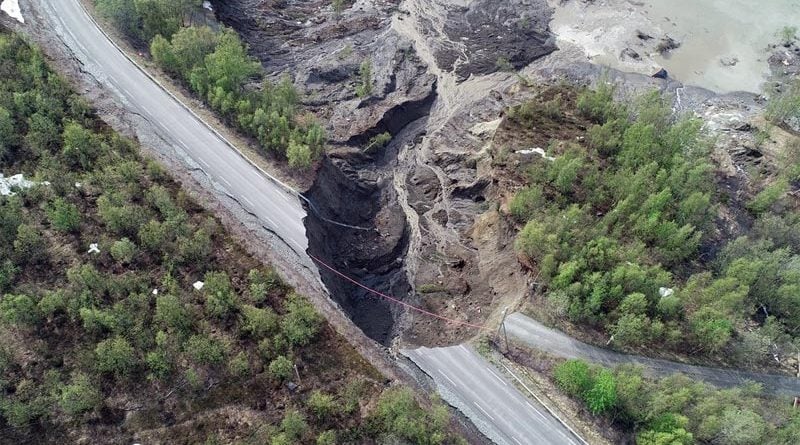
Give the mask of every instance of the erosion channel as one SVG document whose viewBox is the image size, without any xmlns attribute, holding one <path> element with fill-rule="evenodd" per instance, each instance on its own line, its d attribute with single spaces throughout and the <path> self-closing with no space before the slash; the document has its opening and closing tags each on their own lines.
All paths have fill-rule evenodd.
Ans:
<svg viewBox="0 0 800 445">
<path fill-rule="evenodd" d="M 556 50 L 548 25 L 551 13 L 544 0 L 512 0 L 500 6 L 491 1 L 345 1 L 342 11 L 334 11 L 329 0 L 276 2 L 264 0 L 231 0 L 214 3 L 218 19 L 238 31 L 275 80 L 287 74 L 304 94 L 301 102 L 325 123 L 331 147 L 307 193 L 314 206 L 306 221 L 310 253 L 361 283 L 389 295 L 445 313 L 458 309 L 434 307 L 411 290 L 423 284 L 429 291 L 437 280 L 446 280 L 441 287 L 461 289 L 444 296 L 491 295 L 478 270 L 478 249 L 472 245 L 471 226 L 485 209 L 490 178 L 480 176 L 477 164 L 485 141 L 470 137 L 466 130 L 478 123 L 497 119 L 504 107 L 498 95 L 512 82 L 508 73 L 496 73 L 502 67 L 520 68 Z M 406 341 L 430 344 L 443 341 L 434 325 L 420 324 L 400 307 L 372 294 L 321 266 L 321 277 L 336 300 L 367 335 L 386 346 L 401 334 Z M 479 302 L 462 297 L 470 312 L 469 319 L 482 319 Z M 374 147 L 373 138 L 388 132 L 392 140 L 384 147 Z M 457 265 L 451 275 L 447 265 Z"/>
</svg>

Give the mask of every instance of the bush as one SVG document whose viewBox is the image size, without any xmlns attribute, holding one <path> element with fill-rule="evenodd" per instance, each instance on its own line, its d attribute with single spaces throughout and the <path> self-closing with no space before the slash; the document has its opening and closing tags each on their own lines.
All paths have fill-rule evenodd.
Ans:
<svg viewBox="0 0 800 445">
<path fill-rule="evenodd" d="M 6 294 L 0 300 L 0 319 L 7 323 L 14 325 L 26 325 L 31 326 L 35 324 L 39 321 L 39 312 L 35 301 L 30 297 L 26 295 L 16 295 Z"/>
<path fill-rule="evenodd" d="M 307 402 L 307 406 L 316 417 L 320 419 L 326 419 L 335 413 L 337 409 L 337 405 L 332 395 L 323 393 L 319 390 L 315 390 L 311 394 Z"/>
<path fill-rule="evenodd" d="M 198 365 L 218 365 L 222 363 L 225 357 L 225 347 L 220 341 L 203 334 L 198 334 L 190 337 L 184 346 L 185 353 Z"/>
<path fill-rule="evenodd" d="M 310 147 L 307 145 L 293 140 L 289 142 L 286 152 L 287 159 L 290 167 L 300 170 L 304 170 L 311 166 L 313 159 L 313 154 Z"/>
<path fill-rule="evenodd" d="M 449 414 L 446 408 L 439 404 L 435 404 L 432 409 L 426 411 L 421 408 L 414 399 L 413 393 L 408 388 L 396 387 L 384 391 L 379 398 L 375 415 L 380 424 L 383 431 L 409 441 L 414 444 L 427 445 L 436 445 L 444 443 L 447 438 L 446 430 L 449 420 Z"/>
<path fill-rule="evenodd" d="M 570 359 L 563 363 L 556 366 L 553 371 L 554 378 L 559 386 L 567 393 L 574 396 L 581 396 L 587 392 L 594 384 L 594 379 L 592 378 L 589 366 L 586 362 L 575 359 Z"/>
<path fill-rule="evenodd" d="M 317 445 L 336 445 L 336 432 L 333 430 L 326 430 L 318 435 L 316 442 Z"/>
<path fill-rule="evenodd" d="M 136 363 L 136 355 L 135 351 L 128 341 L 118 336 L 113 338 L 102 341 L 98 343 L 95 349 L 95 363 L 98 370 L 103 373 L 112 373 L 118 376 L 127 376 L 134 370 Z"/>
<path fill-rule="evenodd" d="M 584 397 L 589 408 L 595 415 L 600 414 L 609 410 L 615 406 L 617 402 L 616 383 L 613 375 L 609 370 L 602 369 L 597 374 L 595 378 L 592 387 L 585 392 Z"/>
<path fill-rule="evenodd" d="M 133 260 L 137 252 L 137 248 L 135 244 L 127 238 L 125 237 L 113 243 L 110 250 L 111 256 L 117 261 L 123 264 L 130 264 Z"/>
<path fill-rule="evenodd" d="M 80 222 L 80 214 L 78 209 L 75 205 L 68 202 L 64 199 L 59 197 L 54 199 L 52 203 L 45 209 L 50 223 L 56 230 L 63 232 L 75 232 L 79 228 Z"/>
<path fill-rule="evenodd" d="M 282 331 L 285 336 L 293 346 L 303 346 L 308 344 L 320 330 L 322 323 L 322 318 L 308 302 L 308 301 L 296 294 L 291 294 L 286 300 L 284 304 L 286 311 L 287 311 L 280 323 Z"/>
<path fill-rule="evenodd" d="M 308 431 L 308 425 L 303 415 L 298 410 L 288 410 L 281 422 L 281 428 L 286 435 L 290 438 L 298 440 Z"/>
<path fill-rule="evenodd" d="M 249 305 L 243 305 L 241 312 L 240 328 L 242 332 L 254 339 L 259 340 L 268 336 L 276 330 L 278 326 L 278 316 L 269 308 L 262 309 Z"/>
<path fill-rule="evenodd" d="M 102 396 L 98 390 L 96 385 L 93 384 L 85 374 L 78 373 L 72 377 L 71 383 L 63 387 L 58 401 L 59 407 L 68 415 L 75 416 L 95 409 L 102 402 Z"/>
<path fill-rule="evenodd" d="M 536 211 L 541 209 L 544 205 L 545 201 L 541 187 L 534 186 L 523 189 L 516 193 L 509 204 L 509 211 L 519 222 L 525 222 L 533 218 Z"/>
<path fill-rule="evenodd" d="M 282 355 L 281 355 L 272 360 L 269 364 L 268 369 L 273 378 L 279 380 L 283 380 L 287 379 L 292 375 L 293 367 L 293 363 L 289 359 Z"/>
<path fill-rule="evenodd" d="M 359 84 L 356 88 L 356 95 L 360 98 L 365 98 L 371 95 L 373 90 L 372 68 L 372 64 L 370 60 L 364 60 L 359 67 Z"/>
</svg>

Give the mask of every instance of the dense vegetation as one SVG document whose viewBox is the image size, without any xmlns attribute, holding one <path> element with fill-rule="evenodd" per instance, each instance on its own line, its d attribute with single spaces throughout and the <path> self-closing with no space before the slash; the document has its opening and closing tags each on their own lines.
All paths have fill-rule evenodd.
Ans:
<svg viewBox="0 0 800 445">
<path fill-rule="evenodd" d="M 752 221 L 752 230 L 734 240 L 717 239 L 717 209 L 728 197 L 717 193 L 708 144 L 701 135 L 698 120 L 673 116 L 667 100 L 652 92 L 627 103 L 615 102 L 611 85 L 601 85 L 597 90 L 580 92 L 555 87 L 534 100 L 510 110 L 509 117 L 522 130 L 536 132 L 551 126 L 575 128 L 580 138 L 552 143 L 548 154 L 556 159 L 541 158 L 528 165 L 523 181 L 527 183 L 509 202 L 509 213 L 523 225 L 515 244 L 522 261 L 537 270 L 553 308 L 573 321 L 591 324 L 608 332 L 616 344 L 626 346 L 656 345 L 684 352 L 724 353 L 754 363 L 771 360 L 772 347 L 793 342 L 800 325 L 800 312 L 794 310 L 800 303 L 800 213 L 795 212 L 786 193 L 799 174 L 795 164 L 798 147 L 787 147 L 787 159 L 765 187 L 742 210 Z M 701 257 L 701 245 L 707 253 Z"/>
<path fill-rule="evenodd" d="M 292 168 L 305 169 L 321 155 L 325 139 L 324 131 L 311 115 L 300 115 L 297 109 L 298 94 L 288 77 L 276 85 L 263 78 L 264 72 L 258 61 L 248 55 L 245 46 L 234 31 L 227 29 L 218 32 L 207 26 L 198 25 L 192 20 L 202 2 L 197 1 L 137 0 L 133 2 L 118 0 L 96 0 L 97 9 L 131 39 L 148 43 L 153 58 L 164 71 L 180 80 L 222 116 L 227 123 L 235 126 L 248 135 L 257 139 L 263 152 L 286 158 Z"/>
<path fill-rule="evenodd" d="M 580 360 L 568 360 L 555 367 L 552 373 L 556 383 L 567 393 L 582 400 L 593 414 L 605 416 L 626 430 L 635 432 L 637 445 L 690 445 L 698 443 L 731 445 L 772 444 L 779 445 L 800 443 L 800 415 L 788 400 L 779 401 L 762 399 L 758 385 L 748 385 L 732 389 L 718 389 L 679 374 L 666 378 L 655 380 L 643 376 L 641 369 L 631 366 L 623 366 L 613 370 L 592 366 Z"/>
<path fill-rule="evenodd" d="M 405 388 L 383 390 L 382 377 L 324 323 L 323 319 L 272 270 L 246 254 L 228 237 L 218 222 L 194 204 L 156 163 L 141 158 L 134 143 L 115 134 L 94 116 L 87 104 L 47 67 L 41 54 L 16 36 L 0 37 L 0 172 L 23 172 L 39 184 L 0 198 L 0 438 L 0 443 L 72 443 L 82 437 L 94 443 L 129 443 L 136 437 L 167 443 L 246 443 L 295 444 L 372 443 L 372 438 L 399 437 L 419 443 L 440 444 L 454 442 L 446 433 L 447 411 L 434 405 L 435 416 L 428 416 Z M 199 290 L 193 286 L 198 280 L 205 284 Z"/>
</svg>

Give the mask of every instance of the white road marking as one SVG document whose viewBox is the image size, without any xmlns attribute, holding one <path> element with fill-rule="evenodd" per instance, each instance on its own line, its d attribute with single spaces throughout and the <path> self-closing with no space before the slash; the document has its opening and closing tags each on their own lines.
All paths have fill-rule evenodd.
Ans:
<svg viewBox="0 0 800 445">
<path fill-rule="evenodd" d="M 454 386 L 457 386 L 455 382 L 450 378 L 440 369 L 437 371 Z"/>
<path fill-rule="evenodd" d="M 153 116 L 153 113 L 145 106 L 141 104 L 138 106 L 147 114 L 151 116 Z"/>
<path fill-rule="evenodd" d="M 517 439 L 518 438 L 513 437 L 512 438 L 516 443 L 520 445 L 525 445 Z"/>
<path fill-rule="evenodd" d="M 473 402 L 477 408 L 481 411 L 493 421 L 495 421 L 495 419 L 485 410 L 476 402 Z"/>
<path fill-rule="evenodd" d="M 221 176 L 220 175 L 220 180 L 224 182 L 227 185 L 231 187 L 232 187 L 232 185 L 228 180 Z"/>
<path fill-rule="evenodd" d="M 243 200 L 250 205 L 250 206 L 255 207 L 255 206 L 252 201 L 250 201 L 247 197 L 243 196 L 242 195 Z"/>
<path fill-rule="evenodd" d="M 487 366 L 486 369 L 501 383 L 505 386 L 508 386 L 506 382 L 495 373 L 492 369 Z"/>
<path fill-rule="evenodd" d="M 202 164 L 208 168 L 210 167 L 208 163 L 201 158 L 198 158 L 198 161 Z"/>
</svg>

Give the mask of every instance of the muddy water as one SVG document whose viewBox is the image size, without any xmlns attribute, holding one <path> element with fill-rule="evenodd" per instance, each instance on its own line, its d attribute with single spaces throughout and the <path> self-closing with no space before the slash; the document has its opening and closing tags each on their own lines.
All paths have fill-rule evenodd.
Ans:
<svg viewBox="0 0 800 445">
<path fill-rule="evenodd" d="M 800 0 L 637 0 L 604 0 L 589 5 L 577 0 L 558 6 L 551 26 L 560 39 L 583 47 L 589 59 L 620 69 L 648 74 L 660 67 L 666 68 L 672 77 L 688 84 L 700 86 L 719 92 L 742 91 L 759 92 L 768 72 L 767 45 L 780 41 L 778 34 L 784 26 L 800 26 Z M 639 29 L 657 38 L 668 35 L 680 42 L 681 46 L 664 57 L 652 51 L 641 51 L 636 46 L 635 31 Z M 635 48 L 643 57 L 638 61 L 620 59 L 620 52 L 627 47 Z M 722 60 L 737 62 L 733 66 L 723 65 Z"/>
</svg>

